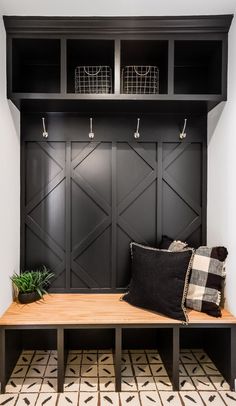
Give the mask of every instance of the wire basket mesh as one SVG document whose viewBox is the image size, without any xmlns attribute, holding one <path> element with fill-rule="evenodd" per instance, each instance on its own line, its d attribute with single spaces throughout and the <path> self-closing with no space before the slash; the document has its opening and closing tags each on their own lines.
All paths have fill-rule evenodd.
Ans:
<svg viewBox="0 0 236 406">
<path fill-rule="evenodd" d="M 108 66 L 77 66 L 75 70 L 75 93 L 91 93 L 95 94 L 108 93 L 112 93 L 112 69 Z"/>
<path fill-rule="evenodd" d="M 158 67 L 154 66 L 125 66 L 122 70 L 122 89 L 124 94 L 155 94 L 159 93 L 159 71 Z"/>
</svg>

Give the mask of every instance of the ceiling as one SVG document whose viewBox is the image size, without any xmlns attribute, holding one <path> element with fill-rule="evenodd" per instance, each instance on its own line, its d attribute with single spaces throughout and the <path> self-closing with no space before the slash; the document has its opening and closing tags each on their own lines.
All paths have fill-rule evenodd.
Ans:
<svg viewBox="0 0 236 406">
<path fill-rule="evenodd" d="M 147 0 L 68 0 L 64 1 L 52 0 L 0 0 L 0 14 L 11 15 L 20 15 L 73 16 L 136 16 L 167 15 L 165 16 L 176 15 L 227 14 L 236 12 L 236 0 Z"/>
</svg>

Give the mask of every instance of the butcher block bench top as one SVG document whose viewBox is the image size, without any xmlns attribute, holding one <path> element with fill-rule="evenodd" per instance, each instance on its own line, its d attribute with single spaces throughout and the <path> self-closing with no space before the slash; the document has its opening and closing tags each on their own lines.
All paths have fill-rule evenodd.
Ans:
<svg viewBox="0 0 236 406">
<path fill-rule="evenodd" d="M 11 326 L 42 326 L 64 326 L 69 325 L 73 326 L 88 325 L 124 325 L 153 325 L 157 324 L 162 325 L 182 325 L 180 321 L 169 318 L 157 313 L 135 307 L 125 302 L 120 300 L 121 294 L 95 294 L 91 293 L 87 294 L 66 294 L 53 294 L 45 295 L 43 299 L 37 302 L 25 305 L 13 302 L 0 319 L 0 326 L 10 327 Z M 236 318 L 223 309 L 221 318 L 215 318 L 199 312 L 188 310 L 189 322 L 190 325 L 199 324 L 236 324 Z"/>
</svg>

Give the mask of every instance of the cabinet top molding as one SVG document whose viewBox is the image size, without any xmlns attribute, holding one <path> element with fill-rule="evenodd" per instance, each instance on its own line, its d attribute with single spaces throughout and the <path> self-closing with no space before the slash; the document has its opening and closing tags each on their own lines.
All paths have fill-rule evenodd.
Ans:
<svg viewBox="0 0 236 406">
<path fill-rule="evenodd" d="M 11 35 L 16 35 L 59 34 L 78 34 L 82 35 L 103 34 L 111 34 L 115 35 L 124 34 L 161 34 L 214 33 L 228 33 L 233 16 L 231 13 L 230 15 L 176 16 L 164 17 L 160 16 L 144 17 L 52 17 L 30 16 L 3 16 L 6 32 Z"/>
</svg>

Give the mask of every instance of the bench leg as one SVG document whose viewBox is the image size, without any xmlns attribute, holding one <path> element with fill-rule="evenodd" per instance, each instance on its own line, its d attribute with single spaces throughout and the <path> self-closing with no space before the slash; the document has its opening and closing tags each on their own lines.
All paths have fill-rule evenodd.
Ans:
<svg viewBox="0 0 236 406">
<path fill-rule="evenodd" d="M 115 390 L 116 392 L 120 392 L 121 390 L 121 364 L 122 344 L 122 329 L 119 327 L 118 326 L 115 330 Z"/>
<path fill-rule="evenodd" d="M 64 329 L 62 328 L 58 328 L 57 331 L 57 346 L 58 366 L 58 391 L 59 393 L 63 392 L 64 376 L 64 372 L 65 366 L 64 361 L 65 363 L 64 356 Z"/>
<path fill-rule="evenodd" d="M 175 391 L 179 391 L 179 345 L 180 347 L 179 338 L 179 327 L 174 327 L 173 330 L 173 355 L 172 374 L 172 380 L 173 390 Z"/>
<path fill-rule="evenodd" d="M 231 391 L 235 391 L 236 370 L 236 325 L 233 325 L 231 328 L 231 337 L 230 360 L 231 365 L 230 368 L 230 387 Z"/>
<path fill-rule="evenodd" d="M 0 393 L 4 393 L 5 392 L 6 378 L 6 363 L 5 354 L 6 350 L 5 343 L 5 330 L 6 329 L 2 328 L 0 330 Z"/>
</svg>

